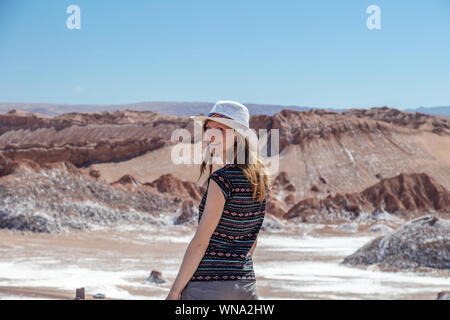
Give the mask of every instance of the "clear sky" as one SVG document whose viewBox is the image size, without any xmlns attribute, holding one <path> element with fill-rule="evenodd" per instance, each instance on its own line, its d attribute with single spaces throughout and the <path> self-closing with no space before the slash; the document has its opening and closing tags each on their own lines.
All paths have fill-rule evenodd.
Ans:
<svg viewBox="0 0 450 320">
<path fill-rule="evenodd" d="M 386 105 L 400 109 L 412 107 L 450 105 L 450 0 L 413 1 L 409 0 L 344 0 L 285 1 L 245 0 L 144 0 L 109 0 L 0 0 L 0 102 L 38 102 L 84 104 L 116 104 L 146 101 L 216 101 L 222 99 L 236 100 L 245 103 L 259 103 L 333 108 L 344 107 L 363 108 Z M 77 4 L 81 10 L 81 30 L 69 30 L 66 25 L 68 5 Z M 366 25 L 368 5 L 378 5 L 381 11 L 381 30 L 369 30 Z"/>
</svg>

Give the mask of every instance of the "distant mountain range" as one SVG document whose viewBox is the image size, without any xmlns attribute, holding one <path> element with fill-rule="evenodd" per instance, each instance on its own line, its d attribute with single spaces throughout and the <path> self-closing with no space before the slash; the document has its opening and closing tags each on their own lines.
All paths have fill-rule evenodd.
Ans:
<svg viewBox="0 0 450 320">
<path fill-rule="evenodd" d="M 418 112 L 431 115 L 440 115 L 450 117 L 450 106 L 438 106 L 436 107 L 428 107 L 430 108 L 421 107 L 414 109 L 406 109 L 403 111 L 413 113 L 415 112 Z"/>
<path fill-rule="evenodd" d="M 211 102 L 164 102 L 152 101 L 150 102 L 142 102 L 136 103 L 111 105 L 107 104 L 103 105 L 83 105 L 61 104 L 39 103 L 0 103 L 0 113 L 5 113 L 13 109 L 26 111 L 51 116 L 74 112 L 100 112 L 104 111 L 113 112 L 119 110 L 133 110 L 142 111 L 149 110 L 168 115 L 183 116 L 197 115 L 202 113 L 206 115 L 214 104 Z M 287 105 L 255 104 L 243 102 L 248 108 L 251 115 L 256 115 L 263 114 L 272 116 L 274 114 L 279 112 L 284 109 L 303 111 L 314 109 L 328 109 L 326 108 L 316 108 L 303 106 Z M 411 113 L 418 112 L 431 115 L 440 115 L 450 117 L 450 106 L 439 106 L 437 107 L 421 107 L 414 109 L 404 109 L 403 111 Z M 343 112 L 354 108 L 340 108 L 338 109 L 328 108 L 329 110 L 337 112 Z"/>
<path fill-rule="evenodd" d="M 202 113 L 207 115 L 214 104 L 209 102 L 163 102 L 153 101 L 151 102 L 143 102 L 127 104 L 113 105 L 82 105 L 60 104 L 36 103 L 0 103 L 0 113 L 5 113 L 13 109 L 26 111 L 51 116 L 59 115 L 64 113 L 77 112 L 100 112 L 104 111 L 113 112 L 119 110 L 153 111 L 168 115 L 183 116 L 197 115 Z M 272 115 L 279 112 L 283 109 L 288 109 L 302 111 L 313 109 L 308 107 L 290 106 L 244 103 L 248 108 L 251 115 L 263 114 Z"/>
</svg>

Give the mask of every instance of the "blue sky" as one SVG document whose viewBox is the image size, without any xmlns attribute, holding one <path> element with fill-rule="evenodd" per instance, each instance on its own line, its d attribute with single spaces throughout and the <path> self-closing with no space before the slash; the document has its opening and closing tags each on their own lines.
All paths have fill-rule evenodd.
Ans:
<svg viewBox="0 0 450 320">
<path fill-rule="evenodd" d="M 450 0 L 411 1 L 401 0 L 290 1 L 240 0 L 214 1 L 178 0 L 143 1 L 63 0 L 0 0 L 0 102 L 38 102 L 84 104 L 116 104 L 146 101 L 216 101 L 222 99 L 236 100 L 245 103 L 259 103 L 333 108 L 344 107 L 363 108 L 386 105 L 400 109 L 412 107 L 450 105 Z M 66 8 L 73 3 L 81 8 L 81 30 L 68 30 Z M 369 30 L 366 25 L 368 5 L 378 5 L 381 10 L 381 30 Z"/>
</svg>

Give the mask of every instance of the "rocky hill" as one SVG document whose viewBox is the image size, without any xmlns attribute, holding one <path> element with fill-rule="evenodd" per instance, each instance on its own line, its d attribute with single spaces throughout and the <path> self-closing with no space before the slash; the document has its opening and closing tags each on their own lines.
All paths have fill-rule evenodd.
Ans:
<svg viewBox="0 0 450 320">
<path fill-rule="evenodd" d="M 409 113 L 387 108 L 373 108 L 369 110 L 351 110 L 341 113 L 325 110 L 298 111 L 285 109 L 273 115 L 253 115 L 249 121 L 253 129 L 280 129 L 280 170 L 272 176 L 272 190 L 267 203 L 267 211 L 272 217 L 293 222 L 337 222 L 370 219 L 376 212 L 387 212 L 398 218 L 409 219 L 431 211 L 443 215 L 449 213 L 450 166 L 450 140 L 448 118 Z M 146 212 L 138 202 L 149 196 L 167 200 L 167 214 L 179 216 L 179 221 L 194 221 L 193 216 L 204 189 L 200 182 L 196 182 L 199 174 L 198 165 L 174 165 L 171 159 L 172 143 L 170 139 L 173 130 L 183 128 L 193 133 L 193 122 L 187 117 L 168 116 L 152 111 L 123 110 L 114 112 L 67 113 L 56 116 L 47 116 L 21 111 L 15 111 L 0 115 L 0 176 L 8 191 L 3 198 L 8 200 L 16 194 L 26 195 L 14 190 L 28 179 L 25 173 L 31 171 L 30 181 L 46 181 L 46 169 L 61 170 L 58 166 L 71 167 L 70 181 L 56 180 L 47 181 L 48 186 L 54 184 L 57 192 L 78 179 L 86 179 L 97 186 L 104 186 L 106 195 L 122 192 L 119 202 L 130 203 L 133 210 Z M 135 193 L 140 194 L 140 200 L 127 201 Z M 11 206 L 6 206 L 10 217 L 15 215 Z M 19 206 L 20 197 L 15 197 L 11 203 Z M 102 206 L 110 203 L 90 198 Z M 62 192 L 57 198 L 72 197 Z M 49 204 L 44 206 L 45 210 L 53 210 Z M 26 190 L 32 194 L 32 185 Z M 69 212 L 63 208 L 60 212 Z"/>
<path fill-rule="evenodd" d="M 16 111 L 0 115 L 0 152 L 6 157 L 12 160 L 29 159 L 39 163 L 50 163 L 62 161 L 69 161 L 78 166 L 85 166 L 92 163 L 118 161 L 135 157 L 169 144 L 172 131 L 178 128 L 193 128 L 192 124 L 185 118 L 165 116 L 151 111 L 144 112 L 132 111 L 118 111 L 112 114 L 107 112 L 97 113 L 73 113 L 52 117 L 29 113 Z"/>
<path fill-rule="evenodd" d="M 174 193 L 160 192 L 154 185 L 165 184 L 165 177 L 151 183 L 142 184 L 136 183 L 132 177 L 125 177 L 116 183 L 108 184 L 93 173 L 89 175 L 84 174 L 70 162 L 63 162 L 41 165 L 30 160 L 19 160 L 10 174 L 0 178 L 0 228 L 40 232 L 54 232 L 73 229 L 84 230 L 99 226 L 114 226 L 119 224 L 142 223 L 156 225 L 173 224 L 176 212 L 182 207 L 182 202 L 190 198 L 190 194 L 186 194 L 173 189 Z M 191 186 L 187 183 L 187 190 L 197 190 Z M 183 185 L 178 181 L 169 181 L 174 184 Z"/>
<path fill-rule="evenodd" d="M 395 231 L 372 240 L 354 253 L 343 260 L 343 264 L 368 266 L 369 265 L 376 265 L 383 269 L 405 269 L 416 270 L 422 268 L 430 268 L 450 270 L 450 220 L 440 219 L 432 215 L 428 215 L 411 221 L 403 225 Z"/>
<path fill-rule="evenodd" d="M 434 212 L 450 220 L 450 192 L 436 181 L 424 173 L 417 174 L 401 174 L 395 177 L 384 179 L 372 186 L 360 192 L 341 194 L 330 196 L 324 199 L 312 198 L 301 200 L 290 208 L 283 217 L 287 219 L 300 218 L 302 222 L 330 223 L 337 222 L 345 222 L 370 218 L 375 218 L 379 212 L 387 212 L 401 219 L 410 219 L 422 215 L 426 212 Z"/>
<path fill-rule="evenodd" d="M 441 135 L 450 135 L 450 118 L 445 116 L 430 115 L 418 112 L 412 113 L 386 107 L 382 107 L 380 108 L 372 108 L 368 110 L 360 109 L 352 109 L 344 112 L 343 114 L 355 116 L 359 118 L 369 118 L 382 121 L 388 123 L 392 123 L 399 126 L 429 131 Z"/>
</svg>

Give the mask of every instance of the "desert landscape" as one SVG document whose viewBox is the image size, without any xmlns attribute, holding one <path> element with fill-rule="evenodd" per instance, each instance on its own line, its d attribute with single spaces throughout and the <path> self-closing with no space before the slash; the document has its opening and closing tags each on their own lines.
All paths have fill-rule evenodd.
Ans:
<svg viewBox="0 0 450 320">
<path fill-rule="evenodd" d="M 205 175 L 199 179 L 199 165 L 176 165 L 171 161 L 172 131 L 182 128 L 194 134 L 194 123 L 188 116 L 203 113 L 210 105 L 192 103 L 178 115 L 149 110 L 102 108 L 109 111 L 79 111 L 66 105 L 61 113 L 56 106 L 45 105 L 19 109 L 2 103 L 3 112 L 0 116 L 0 299 L 74 299 L 75 288 L 85 287 L 89 297 L 101 292 L 110 299 L 164 299 L 177 272 L 186 248 L 195 231 L 199 202 L 205 190 Z M 326 109 L 278 109 L 270 105 L 260 108 L 261 113 L 251 112 L 250 127 L 254 129 L 280 129 L 280 170 L 273 175 L 264 221 L 254 259 L 260 299 L 432 299 L 449 297 L 450 281 L 450 118 L 446 116 L 407 112 L 387 107 L 352 109 L 337 112 Z"/>
</svg>

